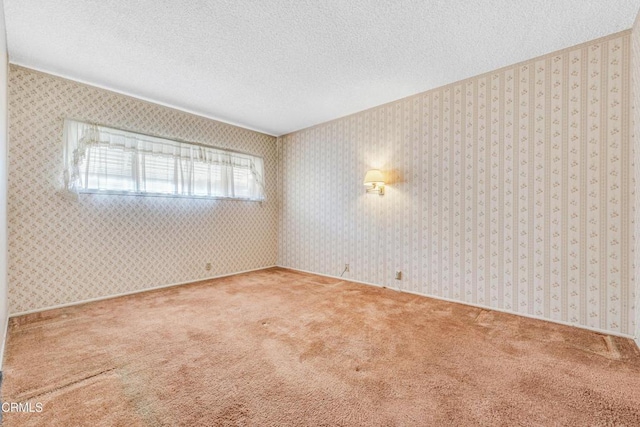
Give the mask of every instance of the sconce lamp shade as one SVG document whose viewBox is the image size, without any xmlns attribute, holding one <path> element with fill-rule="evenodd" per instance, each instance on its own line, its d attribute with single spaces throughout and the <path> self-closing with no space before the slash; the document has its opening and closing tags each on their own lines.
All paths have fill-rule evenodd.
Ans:
<svg viewBox="0 0 640 427">
<path fill-rule="evenodd" d="M 379 170 L 373 169 L 367 172 L 365 176 L 364 183 L 367 193 L 373 193 L 377 194 L 381 196 L 384 195 L 384 185 L 385 185 L 383 173 Z"/>
<path fill-rule="evenodd" d="M 384 177 L 381 171 L 376 169 L 372 169 L 367 172 L 365 176 L 364 183 L 365 186 L 371 186 L 380 185 L 378 186 L 384 185 Z"/>
</svg>

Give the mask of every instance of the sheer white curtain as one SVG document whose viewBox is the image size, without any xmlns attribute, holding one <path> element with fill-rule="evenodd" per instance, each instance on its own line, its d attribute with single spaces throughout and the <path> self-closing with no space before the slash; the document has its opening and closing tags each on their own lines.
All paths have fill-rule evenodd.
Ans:
<svg viewBox="0 0 640 427">
<path fill-rule="evenodd" d="M 64 124 L 65 158 L 65 184 L 68 190 L 75 192 L 94 192 L 124 194 L 171 195 L 197 197 L 218 197 L 257 200 L 264 200 L 263 175 L 264 170 L 263 159 L 259 157 L 200 145 L 180 142 L 67 119 Z"/>
</svg>

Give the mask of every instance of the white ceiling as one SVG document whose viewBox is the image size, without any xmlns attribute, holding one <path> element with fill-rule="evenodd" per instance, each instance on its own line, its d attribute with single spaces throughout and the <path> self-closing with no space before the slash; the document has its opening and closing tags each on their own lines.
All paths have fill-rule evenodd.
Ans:
<svg viewBox="0 0 640 427">
<path fill-rule="evenodd" d="M 630 28 L 640 7 L 640 0 L 489 0 L 467 1 L 443 0 L 254 0 L 250 1 L 228 0 L 4 0 L 10 61 L 15 63 L 121 92 L 274 135 L 284 134 L 615 32 Z"/>
</svg>

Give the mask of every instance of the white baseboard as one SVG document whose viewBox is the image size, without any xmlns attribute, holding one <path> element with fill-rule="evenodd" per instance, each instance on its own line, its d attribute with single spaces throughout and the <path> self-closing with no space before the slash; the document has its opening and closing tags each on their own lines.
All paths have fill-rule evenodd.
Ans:
<svg viewBox="0 0 640 427">
<path fill-rule="evenodd" d="M 319 273 L 285 266 L 277 265 L 277 267 L 328 277 L 356 283 L 379 287 L 420 296 L 474 307 L 489 310 L 520 316 L 533 319 L 540 320 L 563 325 L 583 329 L 602 334 L 626 338 L 635 339 L 632 335 L 587 326 L 578 324 L 561 321 L 507 310 L 468 302 L 432 295 L 406 290 L 398 289 L 377 284 L 355 280 L 348 278 Z M 636 343 L 640 348 L 640 338 L 636 338 Z"/>
<path fill-rule="evenodd" d="M 110 299 L 161 289 L 177 286 L 200 282 L 236 275 L 276 267 L 276 264 L 271 266 L 261 267 L 253 269 L 236 272 L 215 276 L 206 277 L 183 282 L 168 284 L 122 293 L 109 295 L 83 300 L 62 304 L 25 311 L 12 313 L 8 316 L 9 318 L 46 311 L 61 308 Z"/>
</svg>

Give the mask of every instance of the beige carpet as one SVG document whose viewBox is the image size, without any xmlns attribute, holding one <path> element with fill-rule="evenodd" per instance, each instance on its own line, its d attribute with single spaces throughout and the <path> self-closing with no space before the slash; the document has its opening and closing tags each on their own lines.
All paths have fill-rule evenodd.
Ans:
<svg viewBox="0 0 640 427">
<path fill-rule="evenodd" d="M 578 329 L 283 269 L 272 269 L 11 319 L 4 370 L 3 401 L 43 403 L 42 413 L 4 413 L 5 426 L 202 426 L 225 425 L 281 426 L 293 425 L 326 426 L 497 425 L 640 426 L 640 353 L 631 340 L 610 337 Z"/>
</svg>

